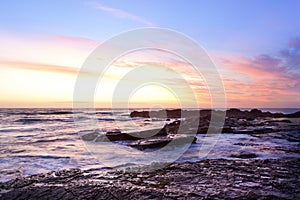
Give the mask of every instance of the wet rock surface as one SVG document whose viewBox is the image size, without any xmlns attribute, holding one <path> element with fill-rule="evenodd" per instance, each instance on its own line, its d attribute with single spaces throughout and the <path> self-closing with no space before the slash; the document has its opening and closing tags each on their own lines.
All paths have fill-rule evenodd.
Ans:
<svg viewBox="0 0 300 200">
<path fill-rule="evenodd" d="M 125 170 L 119 171 L 112 169 L 94 169 L 83 171 L 76 169 L 65 170 L 15 179 L 4 183 L 0 183 L 0 199 L 300 199 L 300 159 L 260 160 L 231 160 L 217 159 L 215 160 L 205 160 L 192 163 L 188 162 L 184 163 L 175 163 L 170 165 L 164 169 L 148 172 L 130 172 Z"/>
</svg>

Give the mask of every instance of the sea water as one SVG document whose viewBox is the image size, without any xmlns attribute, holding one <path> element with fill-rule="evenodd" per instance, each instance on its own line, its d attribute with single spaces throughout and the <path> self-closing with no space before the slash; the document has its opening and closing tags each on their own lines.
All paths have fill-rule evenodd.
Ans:
<svg viewBox="0 0 300 200">
<path fill-rule="evenodd" d="M 171 122 L 164 119 L 159 119 L 129 118 L 130 110 L 121 109 L 112 111 L 108 109 L 84 110 L 74 112 L 70 109 L 0 109 L 0 115 L 1 119 L 0 126 L 0 181 L 6 181 L 18 177 L 47 172 L 60 169 L 77 168 L 85 169 L 106 167 L 105 163 L 110 163 L 110 166 L 117 166 L 119 162 L 120 156 L 116 156 L 118 149 L 125 149 L 130 152 L 140 155 L 146 154 L 142 151 L 123 145 L 121 141 L 113 143 L 114 147 L 114 151 L 108 148 L 101 146 L 103 155 L 108 155 L 100 158 L 89 152 L 84 143 L 80 138 L 79 134 L 95 131 L 104 134 L 109 131 L 113 131 L 120 128 L 122 132 L 131 133 L 129 132 L 162 128 L 165 124 Z M 259 155 L 259 159 L 282 157 L 286 155 L 272 147 L 288 145 L 296 145 L 285 140 L 275 139 L 266 141 L 246 134 L 220 134 L 214 146 L 206 156 L 199 153 L 201 145 L 202 138 L 212 136 L 201 135 L 197 135 L 197 144 L 192 144 L 188 150 L 176 162 L 194 161 L 205 159 L 223 158 L 232 159 L 229 155 L 244 150 L 254 152 Z M 80 124 L 91 119 L 96 119 L 96 123 L 91 126 L 80 126 Z M 288 109 L 284 110 L 280 109 L 267 109 L 270 111 L 290 113 L 296 110 Z M 234 145 L 240 142 L 251 144 L 246 146 Z M 79 122 L 75 120 L 80 118 Z M 290 156 L 298 156 L 296 155 L 287 155 Z"/>
</svg>

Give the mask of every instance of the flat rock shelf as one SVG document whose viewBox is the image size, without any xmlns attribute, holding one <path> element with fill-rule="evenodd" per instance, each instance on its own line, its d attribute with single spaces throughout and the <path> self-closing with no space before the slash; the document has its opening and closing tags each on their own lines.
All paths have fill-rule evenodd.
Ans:
<svg viewBox="0 0 300 200">
<path fill-rule="evenodd" d="M 215 159 L 213 160 L 204 160 L 196 162 L 174 163 L 163 169 L 150 172 L 143 172 L 143 168 L 138 172 L 131 172 L 124 170 L 118 170 L 106 168 L 83 171 L 78 169 L 65 170 L 17 178 L 4 183 L 0 183 L 0 199 L 107 199 L 202 199 L 300 199 L 300 159 L 272 159 L 260 160 L 256 159 L 248 160 L 235 160 Z"/>
</svg>

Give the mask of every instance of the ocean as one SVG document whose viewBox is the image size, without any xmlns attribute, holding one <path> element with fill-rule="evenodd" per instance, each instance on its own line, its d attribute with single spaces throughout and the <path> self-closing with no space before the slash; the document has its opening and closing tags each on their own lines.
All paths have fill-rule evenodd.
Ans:
<svg viewBox="0 0 300 200">
<path fill-rule="evenodd" d="M 106 132 L 120 129 L 124 132 L 128 133 L 141 130 L 147 130 L 161 128 L 167 123 L 165 119 L 156 119 L 150 120 L 142 118 L 137 118 L 131 119 L 128 110 L 120 109 L 113 112 L 108 109 L 96 109 L 96 113 L 83 110 L 79 112 L 73 113 L 71 109 L 19 108 L 15 109 L 11 108 L 1 108 L 0 113 L 1 120 L 0 125 L 0 181 L 3 182 L 14 178 L 52 171 L 61 169 L 78 168 L 82 169 L 105 168 L 109 162 L 109 167 L 120 166 L 120 155 L 116 156 L 118 153 L 118 149 L 140 156 L 147 156 L 147 152 L 140 151 L 124 145 L 120 142 L 113 142 L 114 151 L 110 148 L 104 148 L 99 144 L 100 152 L 104 155 L 101 157 L 93 155 L 88 149 L 85 144 L 80 138 L 79 134 L 95 131 L 105 134 Z M 296 144 L 295 143 L 280 139 L 265 140 L 245 134 L 221 134 L 213 149 L 205 156 L 199 156 L 199 148 L 201 145 L 201 138 L 205 135 L 197 135 L 198 140 L 196 144 L 192 144 L 188 149 L 176 162 L 193 161 L 204 159 L 220 158 L 233 159 L 228 156 L 233 153 L 248 150 L 255 152 L 259 155 L 259 159 L 270 158 L 274 158 L 286 156 L 299 156 L 294 154 L 287 155 L 272 148 L 263 148 L 267 146 L 272 147 L 290 145 Z M 74 115 L 83 122 L 92 118 L 97 119 L 97 123 L 89 127 L 84 126 L 80 127 L 74 121 Z M 271 108 L 262 110 L 274 112 L 292 113 L 300 110 L 297 108 Z M 232 145 L 239 142 L 247 142 L 253 144 L 245 146 Z M 127 165 L 123 159 L 121 163 Z M 129 161 L 128 164 L 135 164 Z M 92 145 L 98 145 L 96 142 Z M 135 126 L 131 126 L 133 122 Z"/>
</svg>

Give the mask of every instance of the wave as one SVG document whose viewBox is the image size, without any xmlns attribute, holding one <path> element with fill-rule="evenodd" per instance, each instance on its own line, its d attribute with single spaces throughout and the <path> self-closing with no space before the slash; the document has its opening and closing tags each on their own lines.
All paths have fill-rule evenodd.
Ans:
<svg viewBox="0 0 300 200">
<path fill-rule="evenodd" d="M 11 115 L 66 115 L 75 114 L 71 111 L 54 111 L 50 112 L 44 111 L 29 111 L 21 112 L 18 111 L 14 112 L 6 112 L 6 114 Z"/>
<path fill-rule="evenodd" d="M 113 115 L 113 112 L 103 111 L 99 111 L 97 112 L 96 113 L 96 114 L 107 115 Z"/>
<path fill-rule="evenodd" d="M 0 129 L 1 134 L 2 133 L 17 132 L 30 132 L 41 131 L 45 131 L 45 129 L 41 128 L 26 128 L 28 129 L 24 128 L 19 129 L 21 128 L 4 128 Z M 23 135 L 22 137 L 24 137 Z"/>
<path fill-rule="evenodd" d="M 45 155 L 15 155 L 17 156 L 13 156 L 11 157 L 18 158 L 35 158 L 50 159 L 69 159 L 72 157 L 68 156 L 61 156 Z"/>
<path fill-rule="evenodd" d="M 101 121 L 115 121 L 115 119 L 111 118 L 99 118 L 96 120 Z"/>
<path fill-rule="evenodd" d="M 20 118 L 22 119 L 18 119 L 14 121 L 14 122 L 26 124 L 36 123 L 43 122 L 73 122 L 73 119 L 49 119 L 33 118 Z"/>
<path fill-rule="evenodd" d="M 31 142 L 34 143 L 39 143 L 52 142 L 65 141 L 69 141 L 72 139 L 68 138 L 58 138 L 54 139 L 42 139 Z"/>
</svg>

